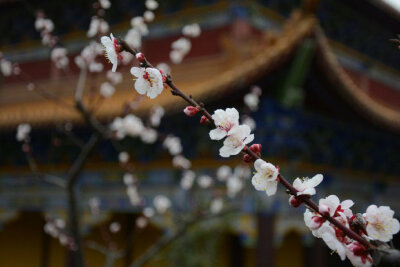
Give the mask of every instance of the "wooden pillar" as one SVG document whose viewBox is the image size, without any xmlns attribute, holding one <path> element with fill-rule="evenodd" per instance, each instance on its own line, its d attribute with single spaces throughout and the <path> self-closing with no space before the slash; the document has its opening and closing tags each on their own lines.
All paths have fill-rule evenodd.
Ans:
<svg viewBox="0 0 400 267">
<path fill-rule="evenodd" d="M 51 238 L 49 234 L 45 233 L 44 229 L 42 226 L 43 231 L 42 232 L 41 249 L 40 262 L 40 266 L 43 267 L 49 267 L 49 261 L 51 250 Z M 43 226 L 46 222 L 45 219 L 44 221 L 43 219 Z"/>
<path fill-rule="evenodd" d="M 275 249 L 273 245 L 274 229 L 274 215 L 259 214 L 257 215 L 258 231 L 258 241 L 256 251 L 256 267 L 275 267 Z"/>
<path fill-rule="evenodd" d="M 230 238 L 230 250 L 231 258 L 230 256 L 231 261 L 230 266 L 233 267 L 244 267 L 244 250 L 240 240 L 240 237 L 237 235 L 231 235 Z"/>
<path fill-rule="evenodd" d="M 132 213 L 128 213 L 126 219 L 126 224 L 127 222 L 126 229 L 126 240 L 124 262 L 124 266 L 129 267 L 133 260 L 133 249 L 135 228 L 136 215 Z"/>
</svg>

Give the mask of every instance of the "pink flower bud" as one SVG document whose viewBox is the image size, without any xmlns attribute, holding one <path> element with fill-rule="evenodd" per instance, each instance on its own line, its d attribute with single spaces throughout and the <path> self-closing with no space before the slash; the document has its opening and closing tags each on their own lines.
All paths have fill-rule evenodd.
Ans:
<svg viewBox="0 0 400 267">
<path fill-rule="evenodd" d="M 136 56 L 137 60 L 141 62 L 145 61 L 145 57 L 143 53 L 140 52 L 136 54 Z"/>
<path fill-rule="evenodd" d="M 319 208 L 320 215 L 321 214 L 325 216 L 329 216 L 329 210 L 330 210 L 328 206 L 326 205 L 320 205 Z"/>
<path fill-rule="evenodd" d="M 251 150 L 258 155 L 260 155 L 262 146 L 260 145 L 262 144 L 254 144 L 249 147 L 250 149 Z"/>
<path fill-rule="evenodd" d="M 252 161 L 252 157 L 250 155 L 246 154 L 243 156 L 243 161 L 247 163 L 250 163 Z"/>
<path fill-rule="evenodd" d="M 203 115 L 200 120 L 200 123 L 204 125 L 206 125 L 210 122 L 207 117 Z"/>
<path fill-rule="evenodd" d="M 198 107 L 188 106 L 184 109 L 184 112 L 186 115 L 191 117 L 197 114 L 199 110 L 199 108 Z"/>
<path fill-rule="evenodd" d="M 301 201 L 296 197 L 295 196 L 291 196 L 289 199 L 289 204 L 294 207 L 299 207 L 301 205 Z"/>
</svg>

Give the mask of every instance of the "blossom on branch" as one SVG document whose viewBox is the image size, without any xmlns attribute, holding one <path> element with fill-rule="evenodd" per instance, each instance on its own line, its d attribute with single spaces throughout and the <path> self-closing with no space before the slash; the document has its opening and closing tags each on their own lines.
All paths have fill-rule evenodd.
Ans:
<svg viewBox="0 0 400 267">
<path fill-rule="evenodd" d="M 347 246 L 347 249 L 346 254 L 348 258 L 355 267 L 368 267 L 372 266 L 373 260 L 370 254 L 364 246 L 357 242 L 353 242 Z"/>
<path fill-rule="evenodd" d="M 245 125 L 241 125 L 235 127 L 229 131 L 229 135 L 228 136 L 224 141 L 223 147 L 219 149 L 220 156 L 224 157 L 228 157 L 232 155 L 236 155 L 239 154 L 246 145 L 254 140 L 254 134 L 250 134 L 251 131 L 249 126 Z"/>
<path fill-rule="evenodd" d="M 338 240 L 336 232 L 334 228 L 328 224 L 323 224 L 319 230 L 321 237 L 329 248 L 333 251 L 335 251 L 340 257 L 342 261 L 345 260 L 346 256 L 346 249 L 347 251 L 345 244 L 341 242 Z"/>
<path fill-rule="evenodd" d="M 388 242 L 392 239 L 394 234 L 398 233 L 400 229 L 399 221 L 393 217 L 394 211 L 389 208 L 391 207 L 386 206 L 382 206 L 378 207 L 375 205 L 370 205 L 367 210 L 364 216 L 367 222 L 366 230 L 369 237 L 375 240 L 379 240 L 384 242 Z"/>
<path fill-rule="evenodd" d="M 132 75 L 136 77 L 134 80 L 136 80 L 135 84 L 135 88 L 138 93 L 142 95 L 146 95 L 150 98 L 153 99 L 162 92 L 164 88 L 162 76 L 159 70 L 154 68 L 146 68 L 132 67 L 130 71 Z"/>
<path fill-rule="evenodd" d="M 201 29 L 199 25 L 200 24 L 194 23 L 192 24 L 190 24 L 183 27 L 182 32 L 183 35 L 189 37 L 194 38 L 198 37 L 201 33 Z"/>
<path fill-rule="evenodd" d="M 101 84 L 100 89 L 100 93 L 104 98 L 108 98 L 112 96 L 114 94 L 115 90 L 114 86 L 110 83 L 109 82 L 105 82 Z"/>
<path fill-rule="evenodd" d="M 277 180 L 279 172 L 279 171 L 273 164 L 265 162 L 265 161 L 261 159 L 257 159 L 254 164 L 254 166 L 257 172 L 255 174 L 252 178 L 252 183 L 256 190 L 261 191 L 265 191 L 268 196 L 274 195 L 276 193 L 278 180 Z"/>
<path fill-rule="evenodd" d="M 307 196 L 315 195 L 316 193 L 315 187 L 319 185 L 322 181 L 324 177 L 320 174 L 316 175 L 310 179 L 308 177 L 303 179 L 298 178 L 297 177 L 293 183 L 293 186 L 297 191 L 298 189 L 297 196 L 304 195 L 309 195 Z"/>
<path fill-rule="evenodd" d="M 212 116 L 212 118 L 214 121 L 215 125 L 217 128 L 213 130 L 211 130 L 209 134 L 211 139 L 214 140 L 220 140 L 227 136 L 229 133 L 234 127 L 239 125 L 239 115 L 238 111 L 234 108 L 227 108 L 225 111 L 221 109 L 216 110 Z"/>
<path fill-rule="evenodd" d="M 349 218 L 353 215 L 351 210 L 350 209 L 354 204 L 355 203 L 351 200 L 345 200 L 341 202 L 340 202 L 339 198 L 335 195 L 330 195 L 324 199 L 320 199 L 319 204 L 319 211 L 321 214 L 325 214 L 330 216 L 332 217 L 336 217 L 340 216 L 343 217 L 345 216 Z"/>
<path fill-rule="evenodd" d="M 30 124 L 24 123 L 19 125 L 18 124 L 16 137 L 17 141 L 22 141 L 28 138 L 29 134 L 31 130 L 31 128 Z"/>
<path fill-rule="evenodd" d="M 101 37 L 101 42 L 105 49 L 106 56 L 112 65 L 113 63 L 112 71 L 115 72 L 118 64 L 118 59 L 122 60 L 122 56 L 120 53 L 121 48 L 120 47 L 117 40 L 113 35 L 111 32 L 110 37 L 105 36 Z"/>
<path fill-rule="evenodd" d="M 179 138 L 175 136 L 171 135 L 168 135 L 165 139 L 163 143 L 163 147 L 164 147 L 168 150 L 170 154 L 175 156 L 176 155 L 180 154 L 182 151 L 182 146 Z"/>
<path fill-rule="evenodd" d="M 154 10 L 158 8 L 159 5 L 157 1 L 153 0 L 146 0 L 145 3 L 146 8 L 150 10 Z"/>
<path fill-rule="evenodd" d="M 169 198 L 163 195 L 157 195 L 153 200 L 154 207 L 155 207 L 158 213 L 162 214 L 166 212 L 171 206 L 171 202 Z"/>
</svg>

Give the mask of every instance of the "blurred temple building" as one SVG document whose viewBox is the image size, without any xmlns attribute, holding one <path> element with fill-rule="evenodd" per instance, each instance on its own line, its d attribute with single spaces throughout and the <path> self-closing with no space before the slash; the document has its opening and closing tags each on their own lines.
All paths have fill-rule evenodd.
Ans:
<svg viewBox="0 0 400 267">
<path fill-rule="evenodd" d="M 353 210 L 363 212 L 369 204 L 388 205 L 400 215 L 400 50 L 389 39 L 396 38 L 400 25 L 400 12 L 378 1 L 352 0 L 271 0 L 249 1 L 203 0 L 161 1 L 155 21 L 150 24 L 150 34 L 143 41 L 143 51 L 150 62 L 168 62 L 172 68 L 172 76 L 179 88 L 206 104 L 208 109 L 235 107 L 241 112 L 249 112 L 243 102 L 243 97 L 254 84 L 262 88 L 261 109 L 250 113 L 256 121 L 255 142 L 262 144 L 263 157 L 281 168 L 283 175 L 291 179 L 323 173 L 324 179 L 316 198 L 336 194 L 343 200 L 351 197 L 356 204 Z M 90 131 L 77 111 L 49 100 L 27 89 L 27 81 L 33 79 L 39 88 L 45 88 L 67 103 L 72 103 L 79 71 L 72 60 L 87 43 L 86 30 L 90 22 L 91 1 L 46 1 L 10 1 L 0 1 L 0 50 L 9 61 L 19 63 L 26 76 L 26 82 L 14 76 L 1 78 L 0 87 L 0 266 L 65 266 L 66 249 L 43 231 L 46 216 L 64 217 L 66 208 L 66 196 L 64 192 L 38 178 L 31 170 L 19 143 L 15 139 L 17 125 L 28 122 L 32 125 L 31 144 L 40 169 L 50 173 L 62 175 L 78 154 L 80 148 L 70 141 L 63 141 L 65 133 L 61 130 L 66 123 L 73 123 L 76 135 L 88 137 Z M 226 235 L 215 266 L 251 266 L 347 266 L 323 244 L 313 238 L 303 221 L 304 207 L 296 209 L 289 206 L 287 196 L 281 187 L 275 197 L 268 197 L 262 192 L 247 189 L 239 201 L 242 214 L 232 221 L 231 230 Z M 101 224 L 119 221 L 123 229 L 116 235 L 118 244 L 124 244 L 128 236 L 134 240 L 129 260 L 139 256 L 161 233 L 161 227 L 155 223 L 140 231 L 132 226 L 138 211 L 128 200 L 117 153 L 109 143 L 102 143 L 89 160 L 80 183 L 79 193 L 85 239 L 100 241 Z M 240 162 L 241 157 L 222 160 L 218 155 L 219 144 L 208 139 L 208 128 L 198 123 L 198 118 L 188 118 L 181 112 L 186 104 L 166 91 L 154 100 L 146 98 L 137 107 L 137 114 L 145 116 L 153 105 L 162 105 L 167 111 L 160 128 L 161 132 L 173 133 L 181 138 L 185 155 L 192 161 L 195 172 L 213 175 L 216 169 L 223 164 L 234 166 Z M 162 144 L 144 145 L 138 139 L 123 140 L 130 149 L 144 197 L 150 201 L 156 195 L 162 193 L 181 203 L 185 202 L 185 195 L 179 187 L 180 172 L 172 167 L 170 156 L 162 148 Z M 41 7 L 54 22 L 56 31 L 69 53 L 72 75 L 68 75 L 51 65 L 48 48 L 41 45 L 39 34 L 34 29 L 35 11 Z M 126 75 L 113 96 L 96 107 L 96 115 L 105 123 L 122 113 L 122 107 L 137 97 L 128 66 L 118 66 L 118 70 Z M 115 0 L 106 17 L 114 34 L 124 36 L 131 18 L 144 12 L 144 4 L 139 1 Z M 180 65 L 169 63 L 170 44 L 180 37 L 182 25 L 199 22 L 203 33 L 192 42 L 192 49 Z M 104 266 L 104 255 L 85 247 L 88 266 Z M 93 197 L 100 197 L 101 215 L 91 216 L 88 201 Z M 97 76 L 94 82 L 98 84 L 105 80 L 105 72 Z M 127 259 L 121 258 L 115 266 L 124 266 Z M 105 71 L 112 68 L 104 59 Z M 93 104 L 96 99 L 89 98 L 84 101 Z"/>
</svg>

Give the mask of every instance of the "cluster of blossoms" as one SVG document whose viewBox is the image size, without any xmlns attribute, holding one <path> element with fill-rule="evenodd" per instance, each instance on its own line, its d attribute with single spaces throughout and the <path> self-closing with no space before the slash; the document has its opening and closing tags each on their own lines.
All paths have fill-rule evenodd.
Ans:
<svg viewBox="0 0 400 267">
<path fill-rule="evenodd" d="M 339 198 L 335 195 L 331 195 L 319 201 L 319 213 L 307 209 L 304 215 L 304 220 L 306 225 L 312 232 L 315 237 L 320 238 L 325 242 L 327 246 L 338 254 L 342 260 L 349 259 L 355 267 L 365 267 L 372 266 L 373 260 L 369 250 L 365 246 L 345 235 L 343 231 L 327 220 L 326 216 L 332 217 L 367 240 L 376 240 L 384 242 L 388 242 L 392 239 L 393 235 L 399 232 L 400 228 L 398 220 L 393 218 L 394 212 L 389 207 L 385 206 L 378 207 L 374 205 L 369 206 L 363 215 L 359 214 L 354 215 L 350 208 L 354 205 L 353 201 L 347 200 L 340 202 Z"/>
<path fill-rule="evenodd" d="M 110 125 L 110 129 L 114 132 L 116 139 L 122 139 L 128 136 L 135 138 L 136 137 L 140 137 L 143 142 L 150 144 L 156 142 L 158 135 L 157 131 L 152 128 L 144 126 L 142 120 L 138 117 L 132 114 L 130 114 L 122 118 L 117 116 Z"/>
<path fill-rule="evenodd" d="M 218 108 L 211 117 L 216 128 L 210 131 L 209 135 L 212 140 L 221 140 L 225 138 L 223 145 L 219 151 L 220 156 L 225 157 L 245 152 L 243 160 L 249 163 L 253 161 L 256 172 L 251 180 L 255 189 L 259 191 L 265 191 L 268 196 L 274 195 L 277 190 L 277 185 L 280 181 L 290 192 L 289 204 L 294 207 L 298 207 L 303 203 L 311 203 L 304 215 L 305 222 L 315 236 L 322 239 L 330 249 L 338 253 L 342 261 L 347 257 L 354 266 L 372 266 L 371 248 L 365 246 L 370 239 L 385 242 L 391 241 L 393 235 L 400 231 L 399 221 L 393 217 L 394 213 L 389 207 L 379 207 L 371 205 L 365 214 L 354 215 L 350 209 L 353 205 L 353 201 L 349 200 L 340 202 L 337 196 L 332 195 L 319 201 L 319 206 L 315 205 L 309 198 L 317 193 L 315 187 L 322 182 L 323 176 L 318 174 L 311 178 L 296 178 L 292 186 L 280 175 L 280 168 L 261 159 L 261 144 L 247 145 L 255 139 L 250 130 L 255 127 L 255 123 L 250 117 L 245 119 L 246 123 L 239 125 L 239 112 L 234 108 L 228 108 L 224 110 Z M 162 74 L 158 69 L 148 68 L 134 68 L 130 71 L 136 77 L 135 88 L 141 94 L 154 98 L 162 92 L 165 80 Z M 250 93 L 245 95 L 244 102 L 251 111 L 258 110 L 261 88 L 253 87 Z M 242 186 L 241 181 L 230 175 L 228 167 L 224 166 L 218 172 L 219 179 L 230 177 L 227 181 L 227 186 L 239 191 Z M 182 149 L 174 137 L 168 136 L 164 142 L 164 146 L 169 150 L 172 155 L 178 155 Z M 192 171 L 188 170 L 183 173 L 181 187 L 186 190 L 192 187 L 196 176 Z M 203 175 L 197 178 L 200 188 L 207 188 L 215 182 L 210 176 Z M 177 41 L 173 46 L 173 52 L 179 50 L 188 51 L 190 44 L 184 38 Z M 193 116 L 204 109 L 197 104 L 185 107 L 184 112 L 187 116 Z M 222 209 L 223 203 L 222 199 L 216 198 L 210 204 L 210 208 L 213 213 L 217 213 Z M 205 125 L 212 122 L 205 116 L 209 113 L 204 112 L 200 122 Z M 143 54 L 139 53 L 135 55 L 142 64 L 146 62 Z M 161 207 L 170 205 L 170 202 L 155 200 L 154 205 L 158 202 L 164 203 Z M 185 96 L 179 95 L 190 103 L 196 103 Z M 109 49 L 118 50 L 110 46 Z M 364 237 L 365 242 L 361 242 Z M 185 30 L 189 32 L 193 30 Z"/>
<path fill-rule="evenodd" d="M 124 39 L 128 44 L 137 49 L 140 49 L 142 45 L 142 37 L 147 36 L 149 32 L 147 24 L 153 21 L 155 17 L 154 11 L 158 8 L 159 5 L 157 1 L 153 0 L 146 0 L 145 5 L 146 9 L 142 16 L 133 17 L 131 20 L 131 27 L 126 34 Z M 124 53 L 123 60 L 125 64 L 129 63 L 134 56 L 128 53 Z"/>
<path fill-rule="evenodd" d="M 261 88 L 257 86 L 253 86 L 250 90 L 250 92 L 244 96 L 244 102 L 247 107 L 252 111 L 256 111 L 258 109 L 259 103 L 259 99 L 262 93 L 262 92 Z"/>
<path fill-rule="evenodd" d="M 87 36 L 91 38 L 100 35 L 108 33 L 109 29 L 109 25 L 104 19 L 104 11 L 105 9 L 109 9 L 111 6 L 111 2 L 108 0 L 98 0 L 100 1 L 94 4 L 94 8 L 97 9 L 97 14 L 91 18 L 91 20 L 87 34 Z"/>
<path fill-rule="evenodd" d="M 62 246 L 65 246 L 72 250 L 76 249 L 76 246 L 72 238 L 66 234 L 65 235 L 66 225 L 65 221 L 59 218 L 58 219 L 54 219 L 47 217 L 46 218 L 46 222 L 44 226 L 44 232 L 48 234 L 54 238 L 57 238 Z"/>
<path fill-rule="evenodd" d="M 112 96 L 114 94 L 115 90 L 115 86 L 120 83 L 121 83 L 123 78 L 121 73 L 117 72 L 108 71 L 106 76 L 107 80 L 107 81 L 102 83 L 100 86 L 100 93 L 104 98 L 108 98 Z"/>
<path fill-rule="evenodd" d="M 138 188 L 137 184 L 137 180 L 135 176 L 133 174 L 129 173 L 125 173 L 123 177 L 123 181 L 127 188 L 127 194 L 131 204 L 134 206 L 137 206 L 141 204 L 142 202 L 142 198 L 140 197 Z"/>
<path fill-rule="evenodd" d="M 250 126 L 246 125 L 239 125 L 239 115 L 238 111 L 234 108 L 228 108 L 225 110 L 220 109 L 216 110 L 212 116 L 216 129 L 211 130 L 209 134 L 212 140 L 220 140 L 226 137 L 223 144 L 223 147 L 219 149 L 220 156 L 224 157 L 228 157 L 232 155 L 236 155 L 240 153 L 246 146 L 248 144 L 254 140 L 254 136 L 251 132 Z"/>
<path fill-rule="evenodd" d="M 190 52 L 191 48 L 191 42 L 189 38 L 194 38 L 198 37 L 201 33 L 201 30 L 199 24 L 191 24 L 183 27 L 182 32 L 182 34 L 185 36 L 178 39 L 171 44 L 172 49 L 170 53 L 170 59 L 174 64 L 178 64 L 182 62 L 183 58 Z"/>
<path fill-rule="evenodd" d="M 43 12 L 39 10 L 36 17 L 35 26 L 36 30 L 40 32 L 43 44 L 48 46 L 52 49 L 50 58 L 55 65 L 57 69 L 65 69 L 69 64 L 69 59 L 67 56 L 67 50 L 59 45 L 59 41 L 57 37 L 53 36 L 52 33 L 54 29 L 54 24 L 50 19 L 46 18 Z"/>
</svg>

